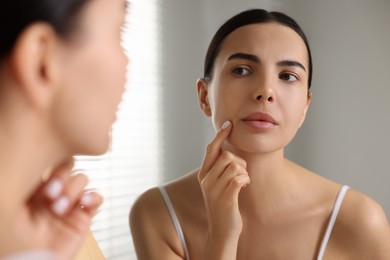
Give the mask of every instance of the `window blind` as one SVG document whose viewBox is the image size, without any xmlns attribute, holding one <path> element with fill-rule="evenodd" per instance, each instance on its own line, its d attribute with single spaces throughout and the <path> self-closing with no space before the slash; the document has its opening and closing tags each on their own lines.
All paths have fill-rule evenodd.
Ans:
<svg viewBox="0 0 390 260">
<path fill-rule="evenodd" d="M 159 34 L 158 0 L 131 0 L 127 22 L 127 26 L 123 33 L 123 46 L 130 58 L 127 86 L 117 116 L 117 120 L 112 129 L 112 144 L 109 152 L 104 155 L 95 157 L 85 156 L 76 156 L 75 168 L 86 173 L 90 179 L 89 187 L 97 189 L 103 196 L 105 200 L 94 220 L 91 227 L 93 233 L 106 259 L 136 259 L 128 223 L 128 214 L 131 206 L 136 198 L 144 191 L 160 182 L 160 153 L 161 149 L 159 132 L 160 126 L 160 112 L 159 66 Z"/>
</svg>

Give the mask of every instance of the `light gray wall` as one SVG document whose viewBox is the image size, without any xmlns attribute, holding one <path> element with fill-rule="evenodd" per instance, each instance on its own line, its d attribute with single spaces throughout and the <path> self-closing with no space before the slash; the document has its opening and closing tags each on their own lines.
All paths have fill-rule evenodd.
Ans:
<svg viewBox="0 0 390 260">
<path fill-rule="evenodd" d="M 312 47 L 315 70 L 313 86 L 313 101 L 307 121 L 293 144 L 289 147 L 288 156 L 308 168 L 326 177 L 348 185 L 369 195 L 383 206 L 390 218 L 390 171 L 388 167 L 390 140 L 390 118 L 388 114 L 390 110 L 390 81 L 388 80 L 390 55 L 390 1 L 384 0 L 365 1 L 361 0 L 302 1 L 287 1 L 281 11 L 289 12 L 293 17 L 297 17 L 307 33 Z M 300 7 L 305 7 L 304 12 Z"/>
<path fill-rule="evenodd" d="M 390 118 L 388 114 L 390 110 L 390 82 L 389 77 L 390 47 L 390 0 L 331 0 L 323 1 L 301 0 L 239 0 L 169 0 L 170 7 L 165 11 L 165 21 L 169 27 L 164 30 L 163 43 L 166 47 L 163 60 L 165 68 L 162 75 L 164 82 L 163 98 L 165 107 L 163 132 L 165 141 L 164 172 L 164 180 L 174 179 L 200 164 L 205 146 L 213 136 L 213 132 L 210 121 L 202 116 L 197 105 L 195 86 L 196 77 L 201 76 L 204 55 L 208 44 L 213 34 L 224 21 L 234 14 L 252 7 L 271 9 L 285 12 L 296 19 L 307 34 L 312 50 L 314 62 L 314 74 L 312 87 L 313 99 L 306 122 L 286 151 L 286 156 L 299 164 L 328 178 L 350 186 L 367 194 L 380 203 L 390 218 L 390 173 L 387 162 L 389 156 L 390 138 Z"/>
<path fill-rule="evenodd" d="M 161 21 L 162 31 L 160 36 L 162 40 L 161 61 L 161 80 L 162 84 L 161 89 L 162 125 L 161 140 L 163 151 L 161 160 L 162 162 L 162 182 L 178 177 L 191 170 L 198 165 L 201 160 L 203 151 L 202 142 L 203 138 L 203 134 L 201 126 L 203 119 L 197 104 L 195 84 L 196 80 L 201 74 L 202 54 L 199 47 L 202 42 L 201 37 L 202 33 L 199 25 L 200 3 L 193 0 L 162 0 L 161 7 Z"/>
</svg>

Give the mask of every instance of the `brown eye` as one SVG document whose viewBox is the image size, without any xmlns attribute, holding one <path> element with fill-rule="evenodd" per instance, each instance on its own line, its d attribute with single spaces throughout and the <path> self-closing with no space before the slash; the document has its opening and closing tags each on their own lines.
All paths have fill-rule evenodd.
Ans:
<svg viewBox="0 0 390 260">
<path fill-rule="evenodd" d="M 282 80 L 289 82 L 294 82 L 298 80 L 298 77 L 293 74 L 289 73 L 284 73 L 282 74 L 278 77 Z"/>
<path fill-rule="evenodd" d="M 236 67 L 232 70 L 233 74 L 240 76 L 246 76 L 251 74 L 251 72 L 248 68 L 242 67 Z"/>
</svg>

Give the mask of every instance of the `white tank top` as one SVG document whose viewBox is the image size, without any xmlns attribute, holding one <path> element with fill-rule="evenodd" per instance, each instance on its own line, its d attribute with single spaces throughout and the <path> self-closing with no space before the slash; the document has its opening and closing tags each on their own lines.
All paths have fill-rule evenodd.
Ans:
<svg viewBox="0 0 390 260">
<path fill-rule="evenodd" d="M 344 185 L 340 190 L 335 202 L 329 222 L 326 231 L 322 240 L 319 252 L 316 260 L 322 260 L 326 248 L 332 231 L 339 211 L 343 200 L 346 193 L 350 186 Z M 188 249 L 182 229 L 169 196 L 163 186 L 160 186 L 159 189 L 165 202 L 169 212 L 174 225 L 175 229 L 183 247 L 185 254 L 185 259 L 190 260 Z"/>
</svg>

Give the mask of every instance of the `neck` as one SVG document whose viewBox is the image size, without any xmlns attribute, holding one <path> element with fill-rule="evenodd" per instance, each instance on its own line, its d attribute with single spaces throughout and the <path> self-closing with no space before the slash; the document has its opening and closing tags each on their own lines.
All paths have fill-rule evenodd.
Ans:
<svg viewBox="0 0 390 260">
<path fill-rule="evenodd" d="M 267 153 L 249 153 L 235 149 L 230 146 L 229 150 L 246 161 L 247 163 L 247 169 L 250 179 L 250 184 L 242 189 L 239 196 L 240 204 L 240 211 L 244 212 L 247 211 L 249 215 L 262 215 L 262 216 L 270 214 L 284 206 L 289 201 L 297 197 L 297 193 L 296 192 L 300 182 L 297 180 L 296 165 L 284 158 L 284 149 L 282 149 Z"/>
<path fill-rule="evenodd" d="M 30 196 L 42 182 L 41 176 L 57 164 L 68 157 L 64 154 L 58 153 L 59 149 L 43 120 L 39 120 L 37 116 L 27 110 L 11 109 L 0 109 L 0 141 L 1 145 L 0 150 L 0 204 L 1 220 L 0 225 L 7 225 L 7 220 L 11 221 L 16 213 L 25 205 Z"/>
<path fill-rule="evenodd" d="M 33 105 L 24 91 L 24 87 L 19 85 L 12 79 L 13 72 L 8 70 L 10 66 L 0 68 L 0 255 L 8 252 L 17 248 L 23 247 L 19 232 L 14 228 L 27 227 L 16 222 L 22 218 L 24 220 L 25 214 L 29 214 L 28 206 L 31 195 L 35 192 L 42 182 L 41 176 L 52 168 L 69 157 L 69 153 L 65 153 L 63 141 L 59 137 L 54 134 L 52 122 L 47 115 L 52 112 Z"/>
<path fill-rule="evenodd" d="M 270 152 L 258 153 L 248 152 L 237 149 L 230 145 L 225 145 L 224 150 L 230 151 L 241 158 L 245 160 L 247 164 L 247 171 L 251 180 L 250 186 L 263 187 L 269 187 L 271 183 L 280 184 L 279 180 L 286 178 L 286 168 L 285 166 L 286 160 L 284 157 L 284 150 L 282 149 Z"/>
</svg>

